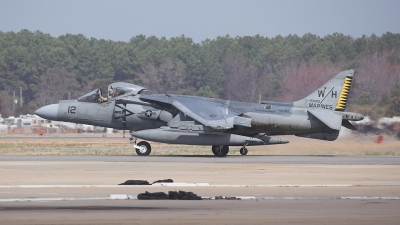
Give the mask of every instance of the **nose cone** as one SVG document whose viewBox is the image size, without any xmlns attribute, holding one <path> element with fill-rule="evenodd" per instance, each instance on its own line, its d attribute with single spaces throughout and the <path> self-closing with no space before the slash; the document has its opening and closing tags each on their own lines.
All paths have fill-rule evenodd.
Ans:
<svg viewBox="0 0 400 225">
<path fill-rule="evenodd" d="M 34 114 L 38 115 L 40 117 L 50 120 L 58 120 L 58 112 L 59 104 L 52 104 L 50 105 L 44 106 L 35 111 Z"/>
</svg>

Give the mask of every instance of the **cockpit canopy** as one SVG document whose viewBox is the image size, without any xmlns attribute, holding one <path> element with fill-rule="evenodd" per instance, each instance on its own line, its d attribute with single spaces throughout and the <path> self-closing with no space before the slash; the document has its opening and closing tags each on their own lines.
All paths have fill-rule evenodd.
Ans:
<svg viewBox="0 0 400 225">
<path fill-rule="evenodd" d="M 99 102 L 99 96 L 101 96 L 101 89 L 99 88 L 96 89 L 82 96 L 77 99 L 80 102 L 92 102 L 94 103 Z"/>
<path fill-rule="evenodd" d="M 139 94 L 143 91 L 149 90 L 140 86 L 128 83 L 120 82 L 116 82 L 118 83 L 113 83 L 108 86 L 108 98 L 106 98 L 102 96 L 102 92 L 100 88 L 98 88 L 82 96 L 77 99 L 79 102 L 90 102 L 94 103 L 99 102 L 104 102 L 115 97 L 120 96 L 127 94 Z"/>
<path fill-rule="evenodd" d="M 108 86 L 108 96 L 110 99 L 114 97 L 120 96 L 126 94 L 139 94 L 143 91 L 145 91 L 149 90 L 140 86 L 128 83 L 120 82 L 115 82 L 117 83 L 113 83 Z"/>
</svg>

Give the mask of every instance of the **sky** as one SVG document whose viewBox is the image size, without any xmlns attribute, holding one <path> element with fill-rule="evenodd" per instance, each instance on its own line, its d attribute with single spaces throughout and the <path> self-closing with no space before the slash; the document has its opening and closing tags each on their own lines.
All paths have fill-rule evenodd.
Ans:
<svg viewBox="0 0 400 225">
<path fill-rule="evenodd" d="M 102 39 L 126 42 L 137 35 L 143 34 L 147 36 L 166 37 L 167 39 L 183 35 L 192 39 L 197 43 L 207 39 L 214 39 L 219 36 L 228 35 L 232 37 L 260 35 L 271 38 L 278 35 L 285 36 L 292 34 L 300 36 L 310 32 L 321 37 L 338 32 L 356 38 L 365 35 L 375 34 L 379 36 L 387 32 L 400 33 L 400 0 L 196 0 L 129 0 L 1 0 L 0 5 L 0 31 L 5 32 L 13 31 L 17 32 L 23 29 L 47 33 L 55 37 L 66 34 L 82 34 L 88 38 Z"/>
</svg>

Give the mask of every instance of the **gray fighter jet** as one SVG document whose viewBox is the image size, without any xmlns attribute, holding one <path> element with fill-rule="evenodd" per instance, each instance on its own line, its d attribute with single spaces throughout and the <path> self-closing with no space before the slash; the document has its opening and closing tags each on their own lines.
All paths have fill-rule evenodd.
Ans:
<svg viewBox="0 0 400 225">
<path fill-rule="evenodd" d="M 63 100 L 58 103 L 45 106 L 37 110 L 35 114 L 43 118 L 51 120 L 79 123 L 125 130 L 130 130 L 131 136 L 130 140 L 138 155 L 150 155 L 151 147 L 147 141 L 136 142 L 137 138 L 150 141 L 177 144 L 200 145 L 211 145 L 213 153 L 221 158 L 229 153 L 229 146 L 242 146 L 240 152 L 243 156 L 248 153 L 246 146 L 284 144 L 289 141 L 272 136 L 277 135 L 295 135 L 301 137 L 332 141 L 336 139 L 342 126 L 351 129 L 357 129 L 348 121 L 357 121 L 365 118 L 361 114 L 350 112 L 344 112 L 350 87 L 353 79 L 354 70 L 347 70 L 339 73 L 304 99 L 291 103 L 263 101 L 258 104 L 194 96 L 163 94 L 146 94 L 147 89 L 137 85 L 121 82 L 113 83 L 108 86 L 108 98 L 103 97 L 99 88 L 75 100 Z"/>
</svg>

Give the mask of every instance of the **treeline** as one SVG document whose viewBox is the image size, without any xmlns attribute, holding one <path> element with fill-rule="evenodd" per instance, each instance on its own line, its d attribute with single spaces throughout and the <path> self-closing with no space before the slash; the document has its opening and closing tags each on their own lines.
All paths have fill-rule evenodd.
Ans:
<svg viewBox="0 0 400 225">
<path fill-rule="evenodd" d="M 56 38 L 38 31 L 21 30 L 20 32 L 0 32 L 0 112 L 3 117 L 29 113 L 46 104 L 55 103 L 63 99 L 73 99 L 97 87 L 106 89 L 107 84 L 118 81 L 131 82 L 151 89 L 153 93 L 170 93 L 209 96 L 233 100 L 256 102 L 260 99 L 276 101 L 294 101 L 306 96 L 335 74 L 342 70 L 351 68 L 356 70 L 355 84 L 350 95 L 350 106 L 375 116 L 387 116 L 400 115 L 399 85 L 400 79 L 400 34 L 386 33 L 381 36 L 372 35 L 355 38 L 337 33 L 321 37 L 312 34 L 281 36 L 270 38 L 257 35 L 253 36 L 235 37 L 225 36 L 195 44 L 191 38 L 183 36 L 168 39 L 141 35 L 131 38 L 129 42 L 118 42 L 69 34 Z M 19 89 L 22 88 L 23 101 L 22 108 L 18 102 L 14 107 L 13 92 L 19 98 Z"/>
</svg>

